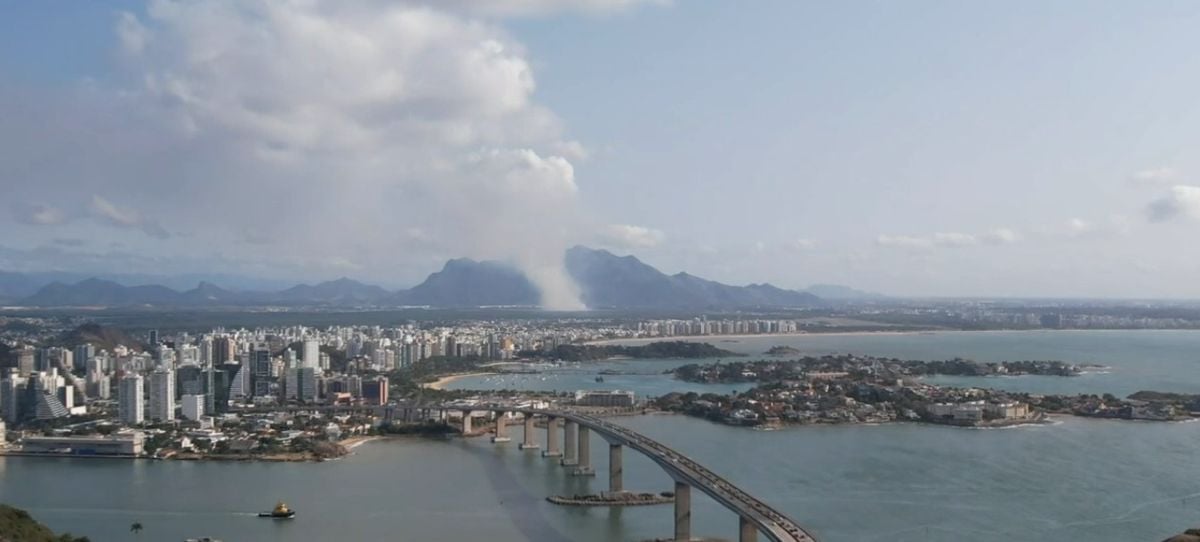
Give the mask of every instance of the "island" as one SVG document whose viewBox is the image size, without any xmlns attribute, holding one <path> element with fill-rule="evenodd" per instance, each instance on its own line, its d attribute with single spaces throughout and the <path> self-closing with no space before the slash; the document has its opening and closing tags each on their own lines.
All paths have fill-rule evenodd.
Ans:
<svg viewBox="0 0 1200 542">
<path fill-rule="evenodd" d="M 723 394 L 670 393 L 654 400 L 654 407 L 728 424 L 748 426 L 914 422 L 971 427 L 993 427 L 1045 422 L 1050 414 L 1131 420 L 1174 421 L 1190 419 L 1200 414 L 1200 396 L 1141 391 L 1123 400 L 1109 394 L 1047 395 L 1009 392 L 1001 390 L 939 386 L 926 383 L 919 377 L 932 374 L 1043 374 L 1068 377 L 1078 374 L 1074 365 L 1055 361 L 1031 361 L 978 364 L 957 360 L 949 362 L 925 362 L 842 355 L 803 359 L 790 362 L 760 361 L 684 365 L 670 371 L 685 381 L 715 383 L 758 383 L 755 387 L 739 393 Z"/>
<path fill-rule="evenodd" d="M 770 348 L 763 354 L 770 356 L 777 357 L 798 355 L 802 352 L 794 347 L 778 345 Z"/>
<path fill-rule="evenodd" d="M 665 341 L 633 346 L 618 345 L 568 344 L 559 345 L 548 351 L 529 351 L 521 352 L 521 356 L 529 359 L 546 358 L 568 361 L 593 361 L 617 358 L 648 359 L 687 359 L 741 357 L 741 354 L 719 348 L 708 343 L 681 341 Z"/>
</svg>

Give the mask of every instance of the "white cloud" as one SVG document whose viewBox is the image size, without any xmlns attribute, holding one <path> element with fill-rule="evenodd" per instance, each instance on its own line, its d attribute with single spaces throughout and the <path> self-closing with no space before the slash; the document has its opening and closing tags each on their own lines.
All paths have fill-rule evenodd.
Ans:
<svg viewBox="0 0 1200 542">
<path fill-rule="evenodd" d="M 1097 221 L 1087 220 L 1077 217 L 1072 218 L 1067 221 L 1064 228 L 1066 236 L 1072 238 L 1109 238 L 1125 236 L 1129 234 L 1131 230 L 1129 219 L 1122 215 L 1115 214 L 1109 216 L 1105 219 Z"/>
<path fill-rule="evenodd" d="M 535 100 L 536 81 L 524 48 L 491 15 L 534 15 L 562 9 L 609 11 L 635 2 L 456 2 L 303 0 L 272 2 L 151 0 L 143 15 L 124 14 L 115 23 L 124 75 L 74 96 L 30 98 L 40 106 L 13 108 L 0 100 L 0 141 L 19 141 L 34 156 L 54 155 L 83 144 L 89 159 L 52 164 L 2 163 L 0 173 L 35 170 L 15 191 L 22 200 L 59 202 L 74 194 L 103 195 L 64 203 L 84 207 L 101 223 L 166 238 L 160 219 L 173 231 L 198 231 L 197 241 L 242 255 L 284 261 L 299 254 L 339 255 L 386 282 L 400 268 L 433 254 L 510 260 L 544 281 L 542 293 L 560 307 L 577 306 L 560 264 L 564 249 L 595 229 L 581 210 L 573 160 L 585 158 L 588 149 L 565 134 L 562 120 Z M 403 233 L 420 229 L 421 240 Z"/>
<path fill-rule="evenodd" d="M 67 216 L 61 209 L 52 206 L 37 204 L 14 204 L 13 209 L 14 216 L 18 222 L 31 225 L 45 226 L 62 224 L 67 221 Z"/>
<path fill-rule="evenodd" d="M 978 240 L 974 235 L 962 233 L 953 232 L 949 233 L 934 233 L 932 240 L 933 244 L 937 246 L 950 247 L 959 247 L 970 246 L 978 244 Z"/>
<path fill-rule="evenodd" d="M 880 246 L 920 250 L 928 250 L 936 248 L 958 248 L 982 245 L 1001 245 L 1014 243 L 1020 240 L 1019 234 L 1013 230 L 1006 228 L 998 228 L 981 234 L 972 234 L 960 232 L 938 232 L 928 236 L 886 235 L 879 235 L 876 239 L 876 244 Z"/>
<path fill-rule="evenodd" d="M 1154 222 L 1162 222 L 1181 217 L 1196 219 L 1200 219 L 1200 186 L 1177 185 L 1172 187 L 1168 193 L 1150 203 L 1146 209 L 1147 217 Z"/>
<path fill-rule="evenodd" d="M 980 239 L 983 243 L 993 245 L 999 245 L 1015 243 L 1020 240 L 1020 234 L 1011 229 L 1005 228 L 998 228 L 981 235 Z"/>
<path fill-rule="evenodd" d="M 817 247 L 817 242 L 807 238 L 797 238 L 790 243 L 791 248 L 800 251 L 806 251 Z"/>
<path fill-rule="evenodd" d="M 662 244 L 666 237 L 665 233 L 659 230 L 635 225 L 613 224 L 605 227 L 600 239 L 600 243 L 608 247 L 626 250 L 654 248 Z"/>
<path fill-rule="evenodd" d="M 1169 167 L 1158 167 L 1135 172 L 1130 178 L 1131 183 L 1143 185 L 1151 185 L 1170 184 L 1177 181 L 1180 176 L 1179 172 L 1173 168 Z"/>
<path fill-rule="evenodd" d="M 911 249 L 920 249 L 924 250 L 933 248 L 934 244 L 932 240 L 926 237 L 883 235 L 879 235 L 876 239 L 876 244 L 887 247 L 893 247 Z"/>
<path fill-rule="evenodd" d="M 163 239 L 171 236 L 157 221 L 146 219 L 132 209 L 122 209 L 106 199 L 98 195 L 93 195 L 89 208 L 95 218 L 104 223 L 121 228 L 132 228 L 139 229 L 151 237 Z"/>
</svg>

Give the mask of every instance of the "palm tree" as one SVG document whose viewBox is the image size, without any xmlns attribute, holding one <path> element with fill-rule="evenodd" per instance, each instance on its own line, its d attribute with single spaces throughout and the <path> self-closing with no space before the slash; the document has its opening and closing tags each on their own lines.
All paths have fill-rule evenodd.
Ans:
<svg viewBox="0 0 1200 542">
<path fill-rule="evenodd" d="M 133 522 L 130 527 L 130 531 L 136 534 L 140 534 L 144 529 L 143 525 L 139 522 Z"/>
</svg>

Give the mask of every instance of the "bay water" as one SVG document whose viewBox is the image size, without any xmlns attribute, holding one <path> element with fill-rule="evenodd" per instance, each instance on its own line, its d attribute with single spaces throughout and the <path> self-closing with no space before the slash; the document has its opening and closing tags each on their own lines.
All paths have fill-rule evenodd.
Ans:
<svg viewBox="0 0 1200 542">
<path fill-rule="evenodd" d="M 1200 523 L 1200 423 L 1127 422 L 1060 417 L 1055 424 L 1001 429 L 969 429 L 913 424 L 790 428 L 768 431 L 731 427 L 671 414 L 614 418 L 685 453 L 797 519 L 826 542 L 878 541 L 1156 541 Z M 227 541 L 392 540 L 597 541 L 640 540 L 671 535 L 671 506 L 616 509 L 558 507 L 543 500 L 547 495 L 589 493 L 606 489 L 607 463 L 603 440 L 592 438 L 596 478 L 571 477 L 552 461 L 511 444 L 493 445 L 485 438 L 439 440 L 403 438 L 369 442 L 344 459 L 322 463 L 235 463 L 0 457 L 0 501 L 25 508 L 56 530 L 88 535 L 93 540 L 177 540 L 210 535 Z M 942 383 L 1058 393 L 1129 393 L 1140 389 L 1200 393 L 1200 332 L 1170 331 L 1053 332 L 820 335 L 705 340 L 727 349 L 758 355 L 773 345 L 790 345 L 806 353 L 855 353 L 914 359 L 971 358 L 986 361 L 1049 359 L 1104 365 L 1109 369 L 1079 377 L 943 378 Z M 565 367 L 546 374 L 483 376 L 457 380 L 451 387 L 526 389 L 630 389 L 642 395 L 659 395 L 673 390 L 727 393 L 740 386 L 680 384 L 662 372 L 684 360 L 629 360 Z M 700 494 L 693 495 L 695 533 L 734 538 L 737 518 Z M 670 490 L 670 479 L 646 458 L 625 452 L 626 488 L 637 491 Z M 282 498 L 299 510 L 297 519 L 280 523 L 253 516 Z M 135 520 L 146 527 L 140 536 L 128 532 Z M 596 376 L 603 369 L 631 374 Z"/>
</svg>

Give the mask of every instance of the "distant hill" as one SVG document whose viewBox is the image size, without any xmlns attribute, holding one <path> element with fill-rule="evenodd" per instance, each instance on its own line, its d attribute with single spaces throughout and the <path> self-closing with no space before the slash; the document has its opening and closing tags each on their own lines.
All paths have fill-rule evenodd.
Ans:
<svg viewBox="0 0 1200 542">
<path fill-rule="evenodd" d="M 590 307 L 645 308 L 649 309 L 706 308 L 714 309 L 756 307 L 806 307 L 819 305 L 822 301 L 812 294 L 781 289 L 768 284 L 755 284 L 747 286 L 733 286 L 700 278 L 686 273 L 667 275 L 633 256 L 617 256 L 607 251 L 577 246 L 567 251 L 565 262 L 567 270 L 581 288 L 584 303 Z"/>
<path fill-rule="evenodd" d="M 339 279 L 311 285 L 303 284 L 284 290 L 273 296 L 276 302 L 284 304 L 307 304 L 347 305 L 374 304 L 387 298 L 392 293 L 379 286 L 366 284 L 343 277 Z"/>
<path fill-rule="evenodd" d="M 26 511 L 6 505 L 0 504 L 0 542 L 86 542 L 88 538 L 76 538 L 69 535 L 57 535 L 48 528 L 38 522 Z"/>
<path fill-rule="evenodd" d="M 77 306 L 134 307 L 326 306 L 354 307 L 421 306 L 444 307 L 511 306 L 537 306 L 540 301 L 540 291 L 522 272 L 502 262 L 450 259 L 444 267 L 413 288 L 396 292 L 344 278 L 312 285 L 300 285 L 277 291 L 235 291 L 204 280 L 191 290 L 179 291 L 156 284 L 128 286 L 113 281 L 91 278 L 72 284 L 55 281 L 16 301 L 20 305 L 50 307 Z M 584 303 L 593 308 L 670 309 L 729 309 L 763 307 L 780 308 L 810 307 L 822 304 L 821 298 L 813 293 L 783 289 L 769 284 L 729 285 L 683 273 L 668 275 L 632 256 L 618 256 L 606 251 L 577 246 L 566 252 L 564 261 L 567 272 L 579 286 Z"/>
<path fill-rule="evenodd" d="M 92 278 L 73 284 L 55 282 L 43 287 L 31 296 L 20 301 L 23 305 L 44 306 L 117 306 L 150 305 L 160 306 L 181 304 L 183 300 L 178 292 L 159 285 L 124 286 L 114 282 Z"/>
<path fill-rule="evenodd" d="M 886 295 L 859 290 L 847 286 L 828 284 L 815 284 L 803 290 L 826 300 L 874 300 L 887 299 Z"/>
<path fill-rule="evenodd" d="M 420 284 L 408 290 L 397 293 L 391 300 L 397 305 L 453 307 L 505 305 L 536 306 L 540 301 L 540 292 L 526 276 L 515 268 L 498 262 L 473 260 L 462 258 L 449 260 L 441 270 L 432 274 Z"/>
</svg>

